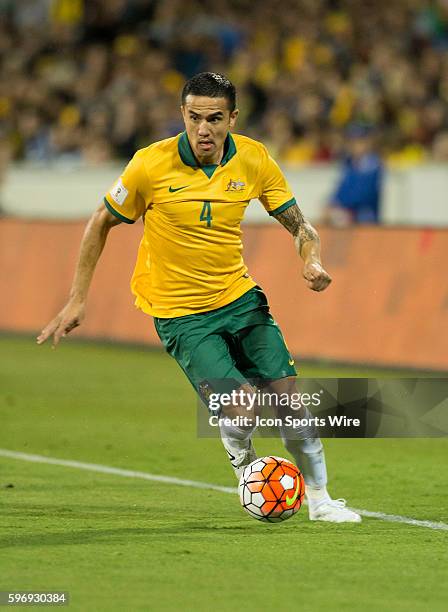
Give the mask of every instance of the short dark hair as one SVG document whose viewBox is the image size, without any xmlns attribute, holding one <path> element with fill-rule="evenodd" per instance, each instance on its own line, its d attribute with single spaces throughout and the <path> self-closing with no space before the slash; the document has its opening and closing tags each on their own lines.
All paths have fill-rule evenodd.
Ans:
<svg viewBox="0 0 448 612">
<path fill-rule="evenodd" d="M 236 105 L 236 92 L 235 87 L 228 78 L 221 74 L 212 72 L 202 72 L 194 76 L 187 81 L 183 87 L 181 99 L 184 106 L 187 95 L 203 96 L 215 98 L 222 97 L 227 99 L 230 112 L 234 112 Z"/>
</svg>

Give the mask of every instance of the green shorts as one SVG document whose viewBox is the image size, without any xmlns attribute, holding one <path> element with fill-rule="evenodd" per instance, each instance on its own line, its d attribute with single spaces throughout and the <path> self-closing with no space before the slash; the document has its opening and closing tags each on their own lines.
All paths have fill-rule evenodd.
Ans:
<svg viewBox="0 0 448 612">
<path fill-rule="evenodd" d="M 223 307 L 208 312 L 172 318 L 154 318 L 156 330 L 167 352 L 175 358 L 197 391 L 202 396 L 211 390 L 223 393 L 239 387 L 244 383 L 249 381 L 257 384 L 296 375 L 294 361 L 289 353 L 280 330 L 270 313 L 267 298 L 259 286 L 251 289 L 238 299 Z"/>
</svg>

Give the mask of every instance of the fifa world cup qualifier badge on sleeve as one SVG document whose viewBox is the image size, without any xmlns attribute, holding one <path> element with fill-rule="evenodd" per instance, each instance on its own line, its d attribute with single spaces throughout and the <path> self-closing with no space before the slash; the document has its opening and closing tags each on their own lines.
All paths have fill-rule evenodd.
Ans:
<svg viewBox="0 0 448 612">
<path fill-rule="evenodd" d="M 124 185 L 120 178 L 111 189 L 110 194 L 115 203 L 121 206 L 123 205 L 129 192 Z"/>
</svg>

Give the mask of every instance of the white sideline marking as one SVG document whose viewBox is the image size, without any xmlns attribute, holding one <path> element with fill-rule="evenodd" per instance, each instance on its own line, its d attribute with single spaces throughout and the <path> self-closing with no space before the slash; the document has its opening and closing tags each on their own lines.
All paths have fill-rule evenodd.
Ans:
<svg viewBox="0 0 448 612">
<path fill-rule="evenodd" d="M 195 481 L 160 475 L 156 475 L 144 472 L 124 469 L 97 464 L 80 462 L 72 460 L 67 460 L 7 450 L 8 449 L 0 449 L 0 456 L 31 462 L 48 464 L 61 466 L 90 471 L 115 475 L 132 478 L 138 478 L 146 480 L 189 487 L 235 494 L 237 492 L 236 488 L 215 485 L 210 483 Z"/>
<path fill-rule="evenodd" d="M 232 487 L 227 487 L 204 482 L 182 479 L 174 477 L 152 474 L 144 472 L 124 469 L 97 464 L 80 462 L 79 461 L 59 459 L 50 457 L 13 451 L 5 449 L 0 449 L 0 456 L 30 462 L 47 464 L 68 467 L 94 472 L 116 475 L 131 478 L 138 478 L 150 481 L 159 482 L 200 489 L 208 490 L 212 490 L 225 493 L 236 494 L 238 489 Z M 402 516 L 370 511 L 361 509 L 351 508 L 354 511 L 365 517 L 374 518 L 385 521 L 401 523 L 419 527 L 423 527 L 435 530 L 448 530 L 448 524 L 441 522 L 435 522 L 427 520 L 420 520 Z"/>
</svg>

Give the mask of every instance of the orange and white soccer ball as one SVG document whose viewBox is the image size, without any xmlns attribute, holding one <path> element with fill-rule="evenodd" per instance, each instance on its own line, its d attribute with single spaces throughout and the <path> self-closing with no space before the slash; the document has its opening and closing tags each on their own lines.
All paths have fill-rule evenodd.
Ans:
<svg viewBox="0 0 448 612">
<path fill-rule="evenodd" d="M 252 517 L 262 521 L 271 522 L 278 522 L 288 519 L 300 509 L 304 496 L 305 488 L 303 476 L 298 468 L 291 462 L 286 459 L 274 456 L 269 456 L 257 459 L 244 469 L 239 482 L 239 495 L 242 506 Z"/>
</svg>

